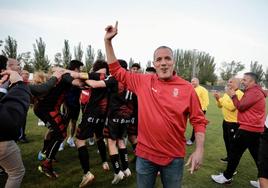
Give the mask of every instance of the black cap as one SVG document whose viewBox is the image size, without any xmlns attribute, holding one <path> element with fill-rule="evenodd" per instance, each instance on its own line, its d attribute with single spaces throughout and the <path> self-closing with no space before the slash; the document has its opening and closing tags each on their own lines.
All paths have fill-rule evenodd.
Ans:
<svg viewBox="0 0 268 188">
<path fill-rule="evenodd" d="M 76 60 L 72 60 L 72 62 L 71 60 L 68 66 L 69 71 L 70 70 L 75 70 L 73 69 L 78 68 L 84 65 L 81 61 Z"/>
</svg>

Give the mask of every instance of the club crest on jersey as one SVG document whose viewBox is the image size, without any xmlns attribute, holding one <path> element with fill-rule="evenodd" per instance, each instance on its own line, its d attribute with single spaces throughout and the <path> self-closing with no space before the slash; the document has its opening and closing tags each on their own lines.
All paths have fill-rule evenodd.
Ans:
<svg viewBox="0 0 268 188">
<path fill-rule="evenodd" d="M 174 88 L 173 91 L 173 96 L 176 97 L 179 95 L 179 89 L 178 88 Z"/>
</svg>

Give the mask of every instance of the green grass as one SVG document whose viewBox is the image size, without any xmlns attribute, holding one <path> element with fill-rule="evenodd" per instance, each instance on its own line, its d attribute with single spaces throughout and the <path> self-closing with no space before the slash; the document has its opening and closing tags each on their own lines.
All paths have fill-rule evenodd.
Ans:
<svg viewBox="0 0 268 188">
<path fill-rule="evenodd" d="M 22 152 L 23 161 L 26 168 L 26 174 L 23 180 L 22 188 L 65 188 L 78 187 L 82 176 L 82 172 L 78 158 L 77 149 L 66 147 L 65 150 L 58 153 L 56 158 L 60 161 L 54 166 L 61 176 L 58 179 L 52 180 L 39 173 L 37 167 L 39 163 L 37 160 L 37 154 L 42 146 L 43 136 L 46 131 L 46 128 L 37 126 L 37 119 L 33 114 L 31 109 L 28 117 L 26 134 L 30 141 L 28 144 L 19 144 Z M 224 171 L 227 166 L 219 161 L 220 157 L 225 157 L 225 150 L 222 135 L 222 127 L 221 129 L 222 118 L 221 111 L 216 107 L 214 99 L 210 97 L 210 105 L 207 113 L 207 117 L 210 122 L 207 128 L 205 148 L 205 153 L 203 165 L 201 169 L 192 175 L 190 175 L 186 168 L 184 169 L 183 188 L 212 188 L 223 187 L 225 186 L 215 184 L 211 179 L 210 175 Z M 113 177 L 112 170 L 104 174 L 101 167 L 101 161 L 97 151 L 96 145 L 89 147 L 91 168 L 96 178 L 95 182 L 90 187 L 100 188 L 103 187 L 131 187 L 136 187 L 136 178 L 133 172 L 133 176 L 121 182 L 117 185 L 111 185 L 111 181 Z M 238 167 L 238 174 L 234 177 L 234 181 L 230 187 L 237 188 L 250 188 L 249 181 L 256 179 L 257 171 L 253 160 L 247 151 L 243 156 Z M 195 147 L 195 146 L 187 147 L 187 153 L 186 160 Z M 0 187 L 3 187 L 6 177 L 0 175 Z M 191 126 L 188 127 L 186 134 L 188 139 L 191 133 Z M 159 176 L 156 183 L 156 187 L 162 187 Z M 134 164 L 130 164 L 130 167 L 134 173 Z M 131 153 L 130 158 L 134 157 Z"/>
</svg>

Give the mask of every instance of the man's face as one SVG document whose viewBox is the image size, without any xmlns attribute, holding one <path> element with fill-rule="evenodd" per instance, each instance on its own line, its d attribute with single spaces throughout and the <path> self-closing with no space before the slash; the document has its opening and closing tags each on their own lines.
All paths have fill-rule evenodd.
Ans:
<svg viewBox="0 0 268 188">
<path fill-rule="evenodd" d="M 134 73 L 138 73 L 139 72 L 139 68 L 137 67 L 131 67 L 130 71 Z"/>
<path fill-rule="evenodd" d="M 199 84 L 199 83 L 197 79 L 193 79 L 192 78 L 191 83 L 195 89 Z"/>
<path fill-rule="evenodd" d="M 174 63 L 172 55 L 172 53 L 169 49 L 165 48 L 161 48 L 157 50 L 154 55 L 154 61 L 153 63 L 156 70 L 156 74 L 158 75 L 159 79 L 166 80 L 171 78 L 173 74 L 174 67 Z"/>
<path fill-rule="evenodd" d="M 7 66 L 7 70 L 11 70 L 15 71 L 19 73 L 21 72 L 21 66 L 20 62 L 16 61 L 18 60 L 12 59 L 8 59 Z"/>
<path fill-rule="evenodd" d="M 246 89 L 252 86 L 253 84 L 254 86 L 254 81 L 250 76 L 246 75 L 245 74 L 242 80 L 241 79 L 241 84 L 244 89 Z"/>
<path fill-rule="evenodd" d="M 236 84 L 235 80 L 231 79 L 229 79 L 227 85 L 227 87 L 233 89 L 237 89 L 238 87 L 237 86 L 237 82 Z"/>
<path fill-rule="evenodd" d="M 28 71 L 23 71 L 22 70 L 21 75 L 24 81 L 28 81 L 29 80 L 29 76 L 30 76 Z"/>
</svg>

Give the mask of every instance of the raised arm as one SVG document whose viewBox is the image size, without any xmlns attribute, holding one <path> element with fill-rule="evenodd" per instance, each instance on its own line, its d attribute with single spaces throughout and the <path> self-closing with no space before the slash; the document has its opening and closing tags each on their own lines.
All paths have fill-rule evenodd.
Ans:
<svg viewBox="0 0 268 188">
<path fill-rule="evenodd" d="M 115 55 L 114 50 L 112 44 L 112 39 L 117 35 L 118 29 L 118 23 L 116 20 L 115 26 L 110 25 L 105 28 L 106 33 L 104 37 L 105 46 L 107 59 L 108 64 L 110 64 L 116 61 L 117 59 Z"/>
</svg>

